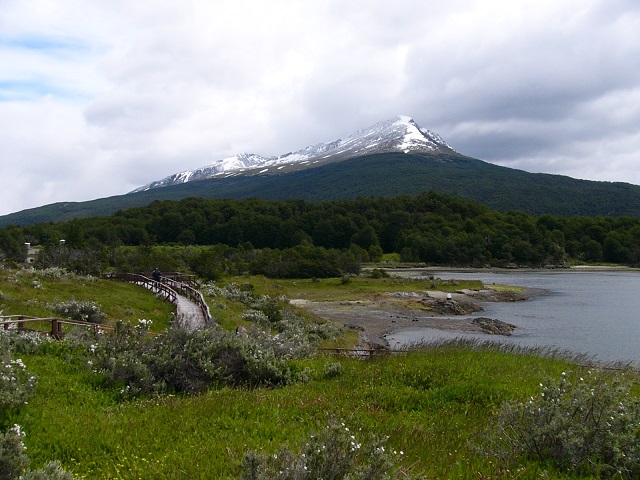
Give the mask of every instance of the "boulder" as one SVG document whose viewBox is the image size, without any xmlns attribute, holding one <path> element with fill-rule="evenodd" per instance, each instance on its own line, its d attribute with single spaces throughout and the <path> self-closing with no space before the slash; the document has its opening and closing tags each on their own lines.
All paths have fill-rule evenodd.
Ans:
<svg viewBox="0 0 640 480">
<path fill-rule="evenodd" d="M 516 327 L 515 325 L 504 322 L 500 320 L 483 317 L 479 317 L 472 320 L 472 324 L 477 326 L 485 333 L 495 335 L 499 335 L 510 336 Z"/>
</svg>

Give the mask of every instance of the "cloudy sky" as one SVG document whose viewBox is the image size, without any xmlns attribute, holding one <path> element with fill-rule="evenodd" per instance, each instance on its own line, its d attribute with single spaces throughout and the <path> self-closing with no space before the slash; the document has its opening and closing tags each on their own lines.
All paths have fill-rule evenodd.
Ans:
<svg viewBox="0 0 640 480">
<path fill-rule="evenodd" d="M 275 155 L 344 137 L 381 120 L 398 115 L 410 115 L 421 126 L 438 133 L 457 151 L 486 161 L 533 172 L 556 173 L 584 179 L 640 183 L 640 3 L 636 0 L 383 0 L 163 0 L 0 0 L 0 215 L 59 201 L 82 201 L 124 193 L 175 172 L 195 168 L 240 152 Z"/>
</svg>

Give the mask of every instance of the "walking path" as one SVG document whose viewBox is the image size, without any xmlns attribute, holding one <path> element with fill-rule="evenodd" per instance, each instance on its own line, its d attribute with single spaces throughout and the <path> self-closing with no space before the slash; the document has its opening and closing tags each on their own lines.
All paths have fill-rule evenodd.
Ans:
<svg viewBox="0 0 640 480">
<path fill-rule="evenodd" d="M 190 330 L 195 330 L 205 326 L 206 322 L 202 309 L 195 303 L 183 296 L 178 294 L 176 303 L 177 309 L 176 315 L 181 325 Z"/>
<path fill-rule="evenodd" d="M 192 282 L 185 281 L 181 278 L 163 277 L 161 281 L 153 280 L 145 275 L 126 273 L 110 274 L 108 278 L 115 280 L 125 281 L 131 283 L 144 287 L 168 301 L 176 305 L 176 318 L 180 325 L 190 330 L 194 330 L 206 326 L 212 319 L 207 305 L 201 293 L 191 286 Z"/>
</svg>

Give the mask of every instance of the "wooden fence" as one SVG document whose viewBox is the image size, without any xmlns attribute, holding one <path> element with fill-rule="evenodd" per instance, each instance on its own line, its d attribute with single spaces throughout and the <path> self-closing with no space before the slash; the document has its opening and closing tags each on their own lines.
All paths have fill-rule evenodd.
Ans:
<svg viewBox="0 0 640 480">
<path fill-rule="evenodd" d="M 191 286 L 171 278 L 166 278 L 162 277 L 164 283 L 169 285 L 173 289 L 197 305 L 200 309 L 205 320 L 205 324 L 209 324 L 211 322 L 212 318 L 208 304 L 206 302 L 202 293 Z"/>
<path fill-rule="evenodd" d="M 7 330 L 14 330 L 18 332 L 27 332 L 29 331 L 49 335 L 56 339 L 61 339 L 67 333 L 64 329 L 65 326 L 69 327 L 81 327 L 91 329 L 96 333 L 103 331 L 113 331 L 115 327 L 102 324 L 51 317 L 43 318 L 20 315 L 12 315 L 10 316 L 0 316 L 0 328 Z M 43 323 L 50 323 L 50 328 L 46 330 L 35 328 Z M 146 334 L 155 335 L 149 332 Z"/>
<path fill-rule="evenodd" d="M 142 286 L 155 293 L 161 296 L 166 300 L 174 304 L 177 304 L 177 292 L 165 283 L 156 281 L 150 278 L 140 274 L 126 273 L 109 273 L 102 275 L 102 278 L 117 281 L 121 281 L 131 283 Z"/>
<path fill-rule="evenodd" d="M 369 357 L 379 355 L 385 355 L 397 353 L 405 353 L 410 351 L 410 350 L 403 349 L 373 348 L 318 348 L 318 351 L 328 354 L 355 357 Z"/>
<path fill-rule="evenodd" d="M 169 279 L 180 283 L 185 284 L 195 289 L 197 289 L 200 285 L 195 275 L 186 274 L 178 272 L 162 272 L 161 275 L 163 279 Z M 140 274 L 148 278 L 153 278 L 153 272 L 143 272 Z"/>
</svg>

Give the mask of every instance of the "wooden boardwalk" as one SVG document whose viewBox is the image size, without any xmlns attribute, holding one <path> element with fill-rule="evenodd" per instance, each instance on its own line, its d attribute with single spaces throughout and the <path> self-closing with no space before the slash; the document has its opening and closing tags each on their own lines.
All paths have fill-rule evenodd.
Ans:
<svg viewBox="0 0 640 480">
<path fill-rule="evenodd" d="M 177 294 L 176 311 L 176 315 L 180 324 L 190 330 L 195 330 L 204 327 L 207 323 L 201 308 L 201 307 L 184 296 Z"/>
<path fill-rule="evenodd" d="M 156 281 L 142 274 L 120 273 L 111 273 L 103 277 L 113 280 L 129 282 L 146 288 L 170 302 L 176 305 L 176 317 L 179 324 L 190 330 L 201 328 L 213 321 L 209 309 L 203 296 L 200 292 L 192 286 L 196 283 L 183 275 L 162 276 L 161 281 Z"/>
</svg>

